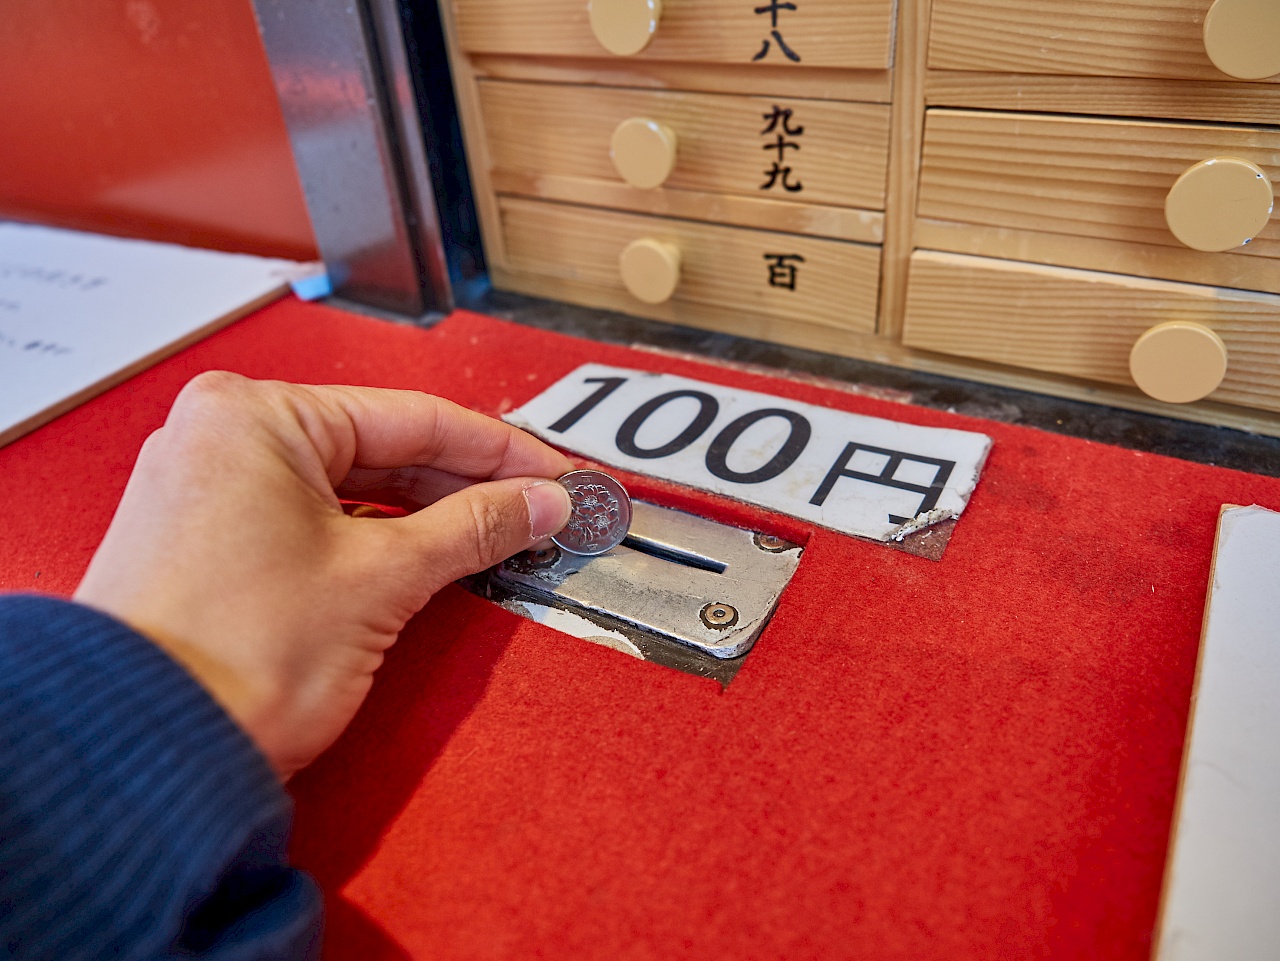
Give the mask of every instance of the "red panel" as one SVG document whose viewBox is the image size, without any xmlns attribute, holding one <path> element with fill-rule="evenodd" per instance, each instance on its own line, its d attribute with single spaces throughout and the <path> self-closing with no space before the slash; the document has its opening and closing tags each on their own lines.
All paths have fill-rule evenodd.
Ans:
<svg viewBox="0 0 1280 961">
<path fill-rule="evenodd" d="M 1280 481 L 648 353 L 580 341 L 460 313 L 428 333 L 285 300 L 163 363 L 0 451 L 0 586 L 70 592 L 105 527 L 138 448 L 189 376 L 219 366 L 259 377 L 424 388 L 492 413 L 520 404 L 586 360 L 658 370 L 918 424 L 983 430 L 995 438 L 990 460 L 942 561 L 933 562 L 776 517 L 767 524 L 806 542 L 806 553 L 773 621 L 728 689 L 556 633 L 451 586 L 405 629 L 350 731 L 290 786 L 299 804 L 295 854 L 327 890 L 329 959 L 839 958 L 892 959 L 1147 959 L 1171 819 L 1218 507 L 1226 501 L 1280 508 Z M 768 517 L 759 510 L 629 477 L 635 492 L 750 525 Z"/>
<path fill-rule="evenodd" d="M 314 240 L 272 80 L 248 0 L 5 0 L 0 40 L 0 216 L 186 244 L 304 259 L 316 257 Z"/>
</svg>

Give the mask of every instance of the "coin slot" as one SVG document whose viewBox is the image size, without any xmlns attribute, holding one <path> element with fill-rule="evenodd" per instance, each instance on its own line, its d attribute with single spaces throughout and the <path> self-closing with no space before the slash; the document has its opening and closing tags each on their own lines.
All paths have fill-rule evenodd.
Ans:
<svg viewBox="0 0 1280 961">
<path fill-rule="evenodd" d="M 644 538 L 630 533 L 622 542 L 622 545 L 643 554 L 685 566 L 722 575 L 727 568 L 726 564 L 705 556 L 668 544 Z"/>
<path fill-rule="evenodd" d="M 785 587 L 799 564 L 804 547 L 771 534 L 736 527 L 643 501 L 634 501 L 631 527 L 619 547 L 591 556 L 561 552 L 555 558 L 521 554 L 499 565 L 473 589 L 513 611 L 541 622 L 554 615 L 559 630 L 612 646 L 652 661 L 728 684 L 769 621 Z M 565 630 L 569 623 L 576 623 L 580 631 Z"/>
</svg>

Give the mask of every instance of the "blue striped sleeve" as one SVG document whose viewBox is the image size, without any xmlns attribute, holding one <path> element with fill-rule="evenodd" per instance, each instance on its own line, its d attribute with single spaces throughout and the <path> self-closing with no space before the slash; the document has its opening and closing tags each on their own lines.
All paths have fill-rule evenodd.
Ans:
<svg viewBox="0 0 1280 961">
<path fill-rule="evenodd" d="M 321 897 L 312 879 L 288 867 L 285 851 L 292 815 L 291 803 L 260 752 L 206 691 L 158 647 L 105 614 L 61 600 L 34 596 L 0 596 L 0 959 L 135 959 L 202 958 L 219 961 L 313 958 L 320 954 Z"/>
</svg>

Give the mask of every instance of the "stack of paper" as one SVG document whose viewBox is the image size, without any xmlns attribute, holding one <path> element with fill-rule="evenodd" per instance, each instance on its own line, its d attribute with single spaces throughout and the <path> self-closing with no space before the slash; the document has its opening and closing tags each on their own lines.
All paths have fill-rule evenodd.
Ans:
<svg viewBox="0 0 1280 961">
<path fill-rule="evenodd" d="M 174 352 L 280 296 L 293 281 L 322 272 L 320 265 L 217 252 L 11 223 L 0 223 L 0 445 L 5 444 Z"/>
</svg>

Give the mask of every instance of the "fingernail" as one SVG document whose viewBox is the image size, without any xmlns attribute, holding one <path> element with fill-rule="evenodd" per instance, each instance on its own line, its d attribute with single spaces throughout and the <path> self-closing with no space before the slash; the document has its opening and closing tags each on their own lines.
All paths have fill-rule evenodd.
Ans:
<svg viewBox="0 0 1280 961">
<path fill-rule="evenodd" d="M 523 492 L 528 506 L 532 539 L 540 540 L 560 531 L 568 521 L 571 510 L 571 501 L 568 493 L 560 484 L 550 481 L 537 481 L 524 488 Z"/>
</svg>

